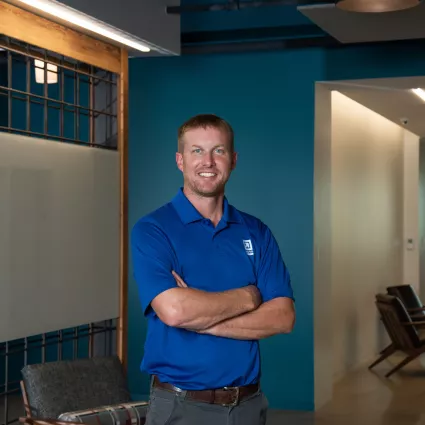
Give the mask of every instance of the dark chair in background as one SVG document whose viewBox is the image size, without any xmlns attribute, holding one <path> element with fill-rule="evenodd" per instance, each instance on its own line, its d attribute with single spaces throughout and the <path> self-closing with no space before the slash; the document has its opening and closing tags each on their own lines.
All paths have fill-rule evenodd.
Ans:
<svg viewBox="0 0 425 425">
<path fill-rule="evenodd" d="M 411 317 L 413 321 L 420 321 L 425 320 L 425 307 L 414 289 L 411 285 L 399 285 L 395 286 L 391 286 L 387 287 L 387 294 L 398 297 L 404 305 L 407 311 Z"/>
<path fill-rule="evenodd" d="M 377 307 L 386 330 L 391 340 L 391 344 L 382 351 L 380 357 L 369 366 L 369 370 L 397 351 L 402 351 L 408 356 L 388 372 L 385 376 L 388 377 L 401 368 L 409 363 L 423 353 L 425 353 L 425 339 L 420 338 L 417 327 L 425 326 L 425 321 L 413 321 L 406 309 L 404 305 L 398 297 L 387 294 L 377 294 L 375 303 Z"/>
</svg>

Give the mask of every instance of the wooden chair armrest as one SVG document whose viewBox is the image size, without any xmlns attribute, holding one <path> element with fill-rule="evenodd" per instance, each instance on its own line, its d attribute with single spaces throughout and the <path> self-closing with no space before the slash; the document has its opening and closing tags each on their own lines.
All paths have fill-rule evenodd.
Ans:
<svg viewBox="0 0 425 425">
<path fill-rule="evenodd" d="M 25 417 L 19 417 L 19 422 L 26 425 L 81 425 L 81 423 L 79 422 L 64 421 L 56 419 L 45 419 L 37 418 L 31 417 L 33 418 Z"/>
</svg>

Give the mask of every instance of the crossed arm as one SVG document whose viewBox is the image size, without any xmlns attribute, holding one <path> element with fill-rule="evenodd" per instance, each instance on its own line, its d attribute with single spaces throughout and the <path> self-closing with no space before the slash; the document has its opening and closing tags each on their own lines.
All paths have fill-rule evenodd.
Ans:
<svg viewBox="0 0 425 425">
<path fill-rule="evenodd" d="M 211 293 L 187 287 L 186 283 L 173 271 L 178 287 L 163 292 L 152 301 L 152 307 L 162 321 L 170 326 L 183 328 L 200 333 L 236 339 L 262 339 L 280 333 L 291 333 L 295 320 L 295 313 L 293 303 L 290 298 L 280 297 L 261 304 L 261 297 L 257 288 L 252 285 L 228 291 Z"/>
<path fill-rule="evenodd" d="M 222 292 L 208 292 L 188 287 L 184 281 L 174 271 L 172 277 L 170 271 L 178 261 L 173 247 L 162 229 L 151 222 L 140 222 L 134 229 L 132 235 L 132 252 L 135 269 L 136 282 L 151 282 L 155 275 L 156 289 L 141 288 L 143 309 L 153 308 L 159 319 L 168 325 L 201 333 L 237 339 L 260 339 L 279 333 L 291 333 L 295 320 L 295 315 L 288 275 L 275 240 L 268 227 L 261 227 L 262 259 L 258 272 L 258 280 L 270 293 L 281 294 L 264 303 L 258 289 L 253 285 Z M 174 281 L 178 284 L 173 287 Z"/>
<path fill-rule="evenodd" d="M 295 313 L 292 299 L 284 297 L 280 297 L 264 303 L 257 309 L 250 312 L 221 322 L 201 332 L 207 334 L 236 339 L 245 339 L 249 340 L 266 338 L 276 334 L 285 333 L 291 333 L 295 322 Z"/>
</svg>

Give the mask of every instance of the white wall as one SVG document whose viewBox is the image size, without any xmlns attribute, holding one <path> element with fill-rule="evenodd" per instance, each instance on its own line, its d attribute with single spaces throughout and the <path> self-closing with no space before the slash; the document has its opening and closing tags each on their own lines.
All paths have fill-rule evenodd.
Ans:
<svg viewBox="0 0 425 425">
<path fill-rule="evenodd" d="M 419 193 L 418 189 L 419 181 L 419 136 L 405 130 L 404 135 L 404 229 L 403 273 L 403 283 L 412 285 L 419 294 L 419 259 L 420 249 L 419 226 Z"/>
<path fill-rule="evenodd" d="M 119 154 L 115 151 L 110 151 L 4 133 L 0 134 L 0 342 L 115 318 L 119 316 Z"/>
<path fill-rule="evenodd" d="M 403 173 L 404 129 L 339 93 L 332 91 L 332 203 L 332 300 L 333 368 L 334 379 L 338 379 L 349 370 L 370 360 L 382 347 L 383 332 L 374 303 L 374 295 L 390 285 L 401 284 L 403 275 Z"/>
</svg>

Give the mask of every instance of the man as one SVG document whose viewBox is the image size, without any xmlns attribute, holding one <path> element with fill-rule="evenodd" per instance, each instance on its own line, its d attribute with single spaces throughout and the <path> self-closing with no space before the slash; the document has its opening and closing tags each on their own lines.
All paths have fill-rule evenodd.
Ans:
<svg viewBox="0 0 425 425">
<path fill-rule="evenodd" d="M 240 211 L 230 205 L 224 195 L 225 185 L 236 165 L 237 155 L 234 149 L 234 135 L 231 126 L 224 120 L 214 115 L 199 115 L 190 119 L 180 127 L 178 134 L 177 166 L 183 173 L 184 185 L 171 202 L 139 220 L 132 232 L 132 253 L 135 278 L 137 282 L 143 310 L 149 322 L 142 369 L 152 377 L 150 403 L 147 416 L 147 425 L 219 425 L 223 424 L 260 425 L 266 422 L 267 400 L 260 388 L 260 363 L 259 340 L 276 334 L 291 332 L 295 318 L 290 278 L 276 242 L 269 228 L 258 219 Z"/>
</svg>

